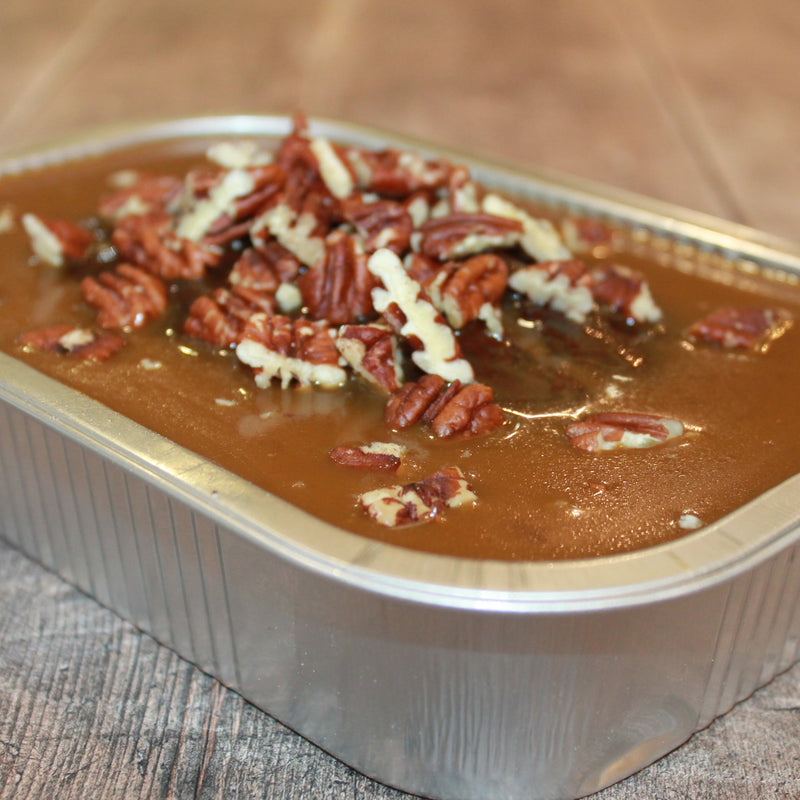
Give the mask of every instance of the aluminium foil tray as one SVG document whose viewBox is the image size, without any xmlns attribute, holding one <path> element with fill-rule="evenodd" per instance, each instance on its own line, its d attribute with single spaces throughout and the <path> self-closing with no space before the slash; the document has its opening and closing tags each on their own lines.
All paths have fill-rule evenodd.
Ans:
<svg viewBox="0 0 800 800">
<path fill-rule="evenodd" d="M 660 757 L 800 658 L 800 476 L 796 476 L 718 522 L 666 545 L 619 556 L 561 563 L 484 562 L 418 553 L 363 539 L 324 523 L 8 356 L 0 353 L 0 535 L 336 757 L 371 777 L 405 791 L 449 800 L 551 800 L 581 797 L 620 780 Z M 800 248 L 740 226 L 585 182 L 482 161 L 387 134 L 333 121 L 313 120 L 311 132 L 358 145 L 405 147 L 467 163 L 477 179 L 499 190 L 646 231 L 672 246 L 692 246 L 734 259 L 800 274 Z M 180 119 L 109 130 L 46 149 L 7 157 L 0 165 L 0 178 L 137 144 L 185 137 L 284 136 L 292 120 L 275 115 Z"/>
</svg>

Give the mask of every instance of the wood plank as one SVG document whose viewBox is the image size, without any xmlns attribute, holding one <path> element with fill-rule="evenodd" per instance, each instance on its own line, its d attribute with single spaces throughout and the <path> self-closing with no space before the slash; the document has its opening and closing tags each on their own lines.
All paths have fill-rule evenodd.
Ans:
<svg viewBox="0 0 800 800">
<path fill-rule="evenodd" d="M 30 2 L 26 0 L 4 0 L 0 12 L 0 148 L 37 139 L 37 135 L 26 128 L 27 121 L 51 96 L 63 72 L 70 70 L 96 38 L 108 27 L 117 9 L 124 4 L 121 0 L 67 0 L 57 3 Z"/>
<path fill-rule="evenodd" d="M 800 126 L 800 5 L 784 0 L 710 0 L 702 3 L 625 0 L 623 19 L 628 37 L 649 69 L 650 77 L 680 129 L 686 146 L 725 206 L 724 215 L 800 242 L 800 214 L 796 208 L 800 188 L 800 158 L 797 154 Z"/>
</svg>

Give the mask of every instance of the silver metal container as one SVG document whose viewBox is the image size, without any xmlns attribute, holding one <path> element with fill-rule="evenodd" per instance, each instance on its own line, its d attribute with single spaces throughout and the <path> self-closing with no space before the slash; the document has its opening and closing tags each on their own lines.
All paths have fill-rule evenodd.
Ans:
<svg viewBox="0 0 800 800">
<path fill-rule="evenodd" d="M 599 790 L 662 756 L 800 658 L 800 475 L 711 526 L 667 545 L 609 558 L 557 563 L 482 562 L 422 554 L 369 541 L 328 525 L 7 356 L 0 354 L 0 532 L 3 537 L 335 756 L 371 777 L 405 791 L 454 800 L 575 798 Z M 338 122 L 314 122 L 312 129 L 333 139 L 371 146 L 407 146 L 467 162 L 478 179 L 501 190 L 638 227 L 676 247 L 689 244 L 733 258 L 800 273 L 800 249 L 754 231 L 624 193 L 492 164 Z M 185 136 L 284 135 L 291 126 L 285 117 L 217 117 L 175 121 L 113 131 L 41 152 L 13 156 L 0 165 L 0 177 L 137 143 Z"/>
</svg>

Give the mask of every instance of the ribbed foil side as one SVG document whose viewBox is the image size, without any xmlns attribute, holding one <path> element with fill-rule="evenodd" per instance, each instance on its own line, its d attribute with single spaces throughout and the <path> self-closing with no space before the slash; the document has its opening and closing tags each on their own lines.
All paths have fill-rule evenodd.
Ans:
<svg viewBox="0 0 800 800">
<path fill-rule="evenodd" d="M 708 682 L 708 686 L 697 728 L 703 727 L 798 660 L 800 656 L 800 561 L 797 547 L 792 547 L 772 558 L 728 585 L 727 597 Z"/>
<path fill-rule="evenodd" d="M 9 405 L 0 405 L 0 535 L 61 576 L 229 685 L 237 685 L 237 673 L 218 525 L 121 468 Z"/>
</svg>

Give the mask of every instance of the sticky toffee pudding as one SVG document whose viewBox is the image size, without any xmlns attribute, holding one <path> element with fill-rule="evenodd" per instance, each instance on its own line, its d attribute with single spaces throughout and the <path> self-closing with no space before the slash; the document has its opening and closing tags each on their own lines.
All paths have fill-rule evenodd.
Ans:
<svg viewBox="0 0 800 800">
<path fill-rule="evenodd" d="M 299 119 L 293 132 L 279 142 L 168 140 L 134 146 L 0 178 L 0 349 L 244 478 L 342 528 L 394 544 L 449 555 L 510 560 L 587 558 L 652 546 L 700 529 L 800 471 L 800 416 L 797 412 L 800 286 L 798 276 L 750 269 L 690 246 L 672 247 L 631 230 L 532 206 L 478 184 L 465 167 L 396 150 L 371 151 L 314 137 Z"/>
</svg>

